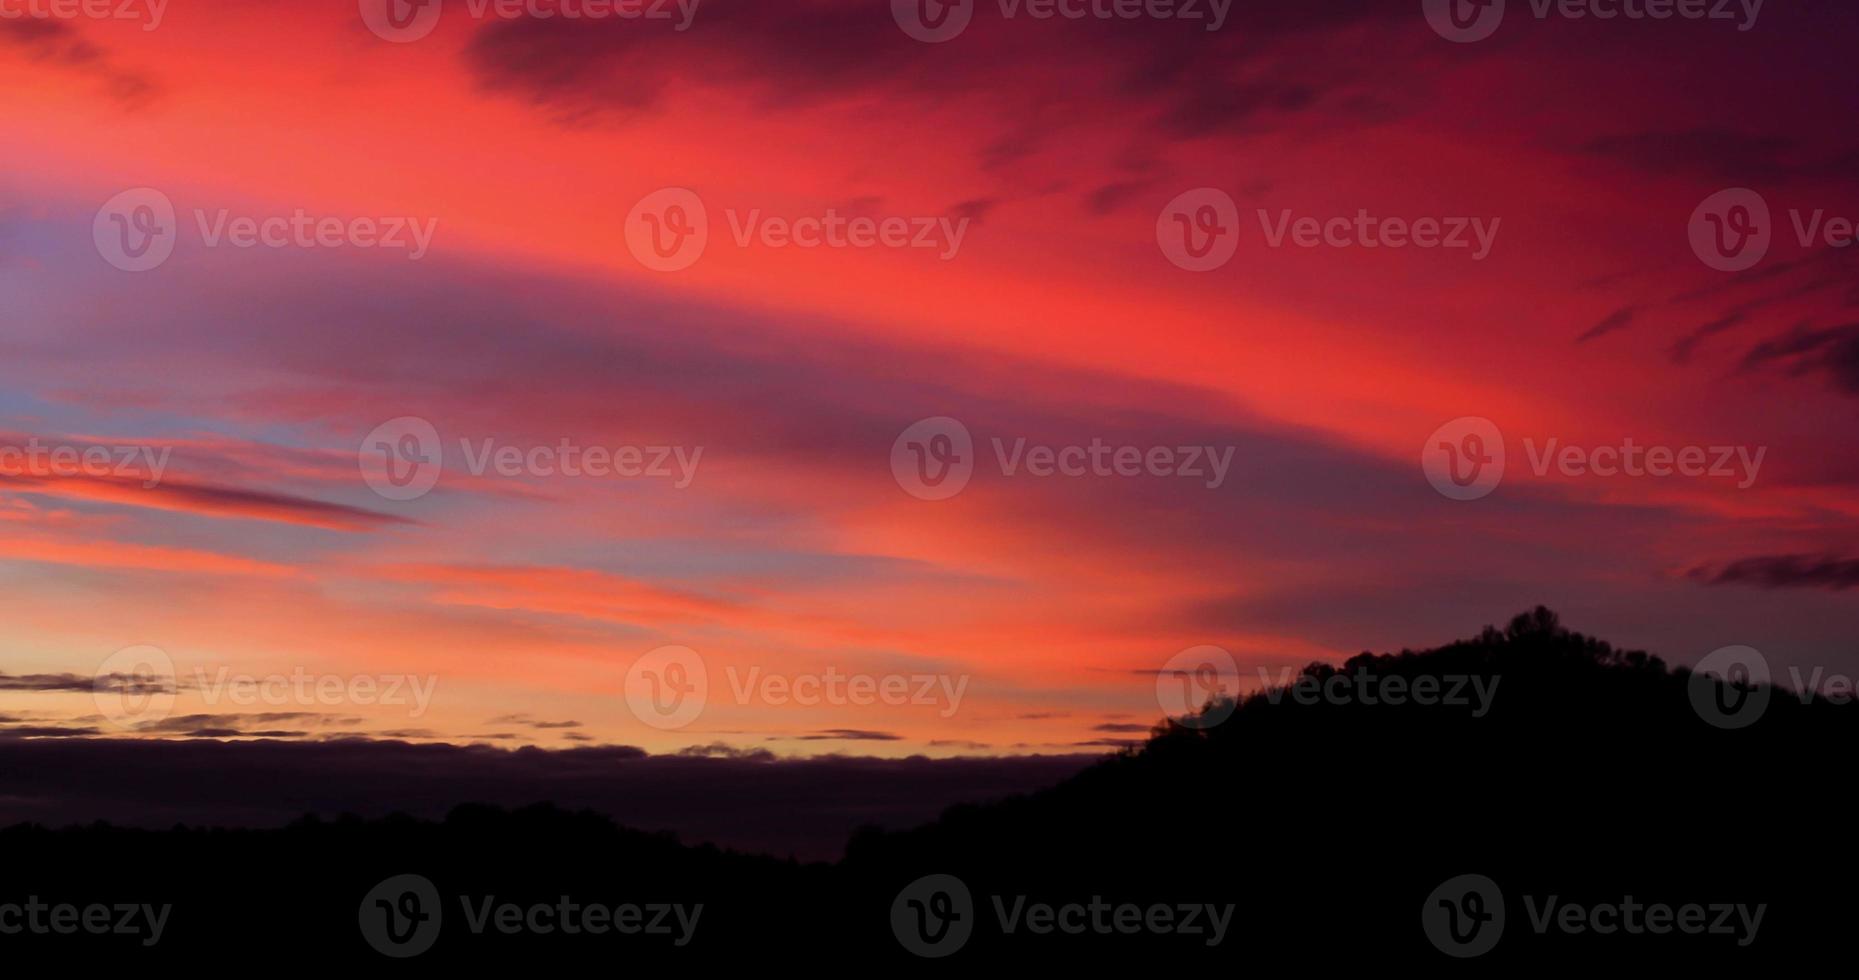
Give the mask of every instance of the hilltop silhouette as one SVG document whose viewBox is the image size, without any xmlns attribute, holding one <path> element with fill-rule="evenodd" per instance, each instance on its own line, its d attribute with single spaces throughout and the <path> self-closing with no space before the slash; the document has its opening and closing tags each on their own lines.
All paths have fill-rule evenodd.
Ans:
<svg viewBox="0 0 1859 980">
<path fill-rule="evenodd" d="M 860 831 L 837 863 L 781 861 L 624 829 L 594 812 L 460 805 L 443 820 L 305 820 L 274 830 L 13 827 L 0 833 L 9 868 L 3 903 L 35 894 L 48 901 L 174 904 L 161 941 L 145 949 L 131 936 L 0 935 L 0 949 L 66 950 L 170 960 L 206 955 L 285 955 L 305 963 L 383 960 L 362 933 L 370 917 L 412 937 L 420 900 L 393 876 L 417 875 L 430 882 L 443 915 L 418 962 L 535 964 L 591 956 L 618 969 L 728 962 L 753 968 L 958 969 L 965 963 L 1132 965 L 1159 971 L 1396 964 L 1439 970 L 1585 963 L 1764 964 L 1838 952 L 1855 904 L 1844 891 L 1849 757 L 1859 709 L 1788 691 L 1724 684 L 1565 629 L 1541 607 L 1460 643 L 1308 667 L 1283 688 L 1212 701 L 1193 717 L 1162 721 L 1147 740 L 1048 789 L 989 804 L 956 806 L 921 828 Z M 491 925 L 497 905 L 549 905 L 548 923 L 565 915 L 560 898 L 627 907 L 668 927 L 655 934 L 502 935 Z M 1729 728 L 1712 720 L 1709 704 L 1735 707 L 1754 695 L 1768 699 L 1755 721 Z M 1050 931 L 1036 932 L 1044 905 L 1058 910 Z M 743 821 L 757 820 L 756 800 L 740 800 Z"/>
</svg>

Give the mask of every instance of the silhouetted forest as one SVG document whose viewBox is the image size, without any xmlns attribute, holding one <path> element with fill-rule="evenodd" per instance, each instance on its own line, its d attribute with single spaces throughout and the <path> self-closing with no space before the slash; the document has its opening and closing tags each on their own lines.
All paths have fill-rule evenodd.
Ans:
<svg viewBox="0 0 1859 980">
<path fill-rule="evenodd" d="M 273 830 L 12 827 L 0 833 L 6 868 L 0 902 L 172 904 L 157 944 L 135 935 L 0 934 L 0 952 L 147 958 L 195 968 L 385 960 L 364 934 L 367 922 L 411 938 L 424 905 L 392 876 L 419 875 L 431 883 L 441 915 L 416 963 L 575 965 L 617 971 L 717 964 L 772 970 L 944 970 L 991 961 L 1179 971 L 1341 966 L 1519 970 L 1574 963 L 1707 965 L 1716 969 L 1843 953 L 1855 903 L 1845 890 L 1850 756 L 1859 708 L 1775 689 L 1757 721 L 1735 729 L 1705 719 L 1690 672 L 1564 629 L 1541 608 L 1451 646 L 1310 666 L 1286 689 L 1210 703 L 1200 717 L 1162 723 L 1147 741 L 1047 790 L 986 805 L 959 805 L 925 827 L 857 833 L 837 863 L 804 863 L 729 852 L 620 828 L 594 812 L 461 805 L 444 820 L 307 820 Z M 578 908 L 604 903 L 639 934 L 498 932 L 497 906 L 550 906 L 533 924 L 559 923 L 564 895 Z M 1364 677 L 1381 690 L 1463 690 L 1464 704 L 1362 697 Z M 1447 955 L 1428 932 L 1442 927 L 1469 952 L 1483 935 L 1493 944 L 1467 959 Z M 1066 907 L 1056 918 L 1083 931 L 1035 931 L 1041 905 Z M 1483 875 L 1499 892 L 1475 900 L 1453 879 Z M 1712 682 L 1702 689 L 1730 706 L 1753 693 Z M 928 875 L 954 876 L 969 896 L 942 889 Z M 1667 929 L 1620 929 L 1625 915 Z M 756 821 L 756 799 L 741 800 L 742 820 Z"/>
</svg>

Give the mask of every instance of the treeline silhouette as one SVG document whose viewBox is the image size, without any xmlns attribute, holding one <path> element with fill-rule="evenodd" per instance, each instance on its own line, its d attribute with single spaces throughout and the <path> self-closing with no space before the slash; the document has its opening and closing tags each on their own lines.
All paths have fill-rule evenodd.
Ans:
<svg viewBox="0 0 1859 980">
<path fill-rule="evenodd" d="M 957 806 L 926 827 L 859 832 L 836 864 L 806 863 L 735 853 L 620 828 L 596 813 L 461 805 L 443 821 L 308 819 L 274 830 L 13 827 L 0 832 L 0 902 L 172 903 L 162 940 L 145 948 L 136 936 L 0 934 L 0 953 L 293 965 L 386 960 L 363 934 L 370 892 L 387 877 L 414 873 L 431 881 L 443 907 L 436 940 L 413 963 L 662 969 L 725 963 L 744 969 L 942 971 L 987 962 L 1189 971 L 1340 966 L 1512 971 L 1573 964 L 1692 964 L 1718 969 L 1842 955 L 1856 904 L 1846 888 L 1851 760 L 1859 708 L 1775 689 L 1758 721 L 1738 729 L 1717 727 L 1699 713 L 1691 672 L 1565 629 L 1542 607 L 1476 637 L 1433 650 L 1357 656 L 1341 666 L 1311 665 L 1284 688 L 1209 703 L 1197 717 L 1161 723 L 1147 741 L 1049 789 L 990 804 Z M 685 946 L 672 935 L 473 933 L 467 906 L 500 905 L 704 906 Z M 1503 930 L 1489 951 L 1464 960 L 1446 955 L 1423 927 L 1441 885 L 1463 874 L 1485 875 L 1502 892 Z M 1631 904 L 1704 907 L 1704 926 L 1731 926 L 1731 932 L 1628 931 L 1587 910 Z M 952 915 L 967 923 L 968 936 L 945 958 L 921 958 L 899 939 L 899 922 L 937 932 Z M 1152 928 L 1157 904 L 1179 925 L 1183 906 L 1233 910 L 1222 941 Z M 971 895 L 967 907 L 904 890 L 926 875 L 954 875 Z M 1084 932 L 1029 931 L 1029 907 L 1071 905 Z M 1462 703 L 1419 703 L 1363 694 L 1364 679 L 1378 691 L 1460 688 Z M 1763 907 L 1757 927 L 1720 916 L 1711 906 Z M 1709 691 L 1731 705 L 1751 691 L 1712 681 Z M 742 800 L 742 820 L 756 820 L 755 800 Z"/>
</svg>

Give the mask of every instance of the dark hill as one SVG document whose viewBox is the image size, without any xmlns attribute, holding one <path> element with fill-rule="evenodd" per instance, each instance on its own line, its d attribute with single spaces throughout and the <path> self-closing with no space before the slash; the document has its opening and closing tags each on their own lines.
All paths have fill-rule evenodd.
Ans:
<svg viewBox="0 0 1859 980">
<path fill-rule="evenodd" d="M 1542 608 L 1463 643 L 1308 667 L 1289 688 L 1209 704 L 1199 717 L 1162 724 L 1147 742 L 1048 790 L 989 805 L 956 807 L 924 828 L 857 834 L 840 863 L 808 865 L 681 845 L 671 838 L 627 831 L 592 813 L 460 806 L 445 820 L 307 821 L 270 831 L 14 828 L 0 833 L 7 866 L 0 904 L 35 894 L 49 902 L 174 903 L 162 941 L 144 950 L 135 936 L 0 934 L 0 951 L 132 955 L 200 965 L 199 957 L 268 956 L 306 964 L 379 958 L 362 936 L 370 916 L 411 936 L 422 899 L 403 881 L 371 895 L 384 878 L 410 873 L 430 880 L 443 919 L 418 964 L 591 962 L 625 970 L 726 962 L 755 969 L 942 970 L 990 961 L 1199 972 L 1290 966 L 1417 966 L 1427 970 L 1579 964 L 1741 966 L 1842 953 L 1855 902 L 1844 891 L 1851 757 L 1859 709 L 1782 690 L 1735 688 L 1565 630 Z M 505 935 L 469 922 L 484 903 L 551 906 L 533 923 L 555 923 L 565 894 L 577 905 L 640 906 L 641 925 L 661 906 L 666 935 Z M 1725 728 L 1713 705 L 1747 708 L 1768 697 L 1754 723 Z M 674 909 L 705 906 L 679 947 Z M 754 799 L 741 801 L 744 821 L 757 819 Z"/>
</svg>

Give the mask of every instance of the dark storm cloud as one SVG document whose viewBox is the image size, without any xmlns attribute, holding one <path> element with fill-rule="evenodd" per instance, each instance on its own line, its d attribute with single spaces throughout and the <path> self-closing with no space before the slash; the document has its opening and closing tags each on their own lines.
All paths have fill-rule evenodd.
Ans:
<svg viewBox="0 0 1859 980">
<path fill-rule="evenodd" d="M 1694 568 L 1687 573 L 1689 578 L 1711 585 L 1749 585 L 1773 589 L 1817 589 L 1840 591 L 1859 586 L 1859 559 L 1830 556 L 1798 555 L 1772 555 L 1742 558 L 1722 565 L 1705 565 Z"/>
</svg>

